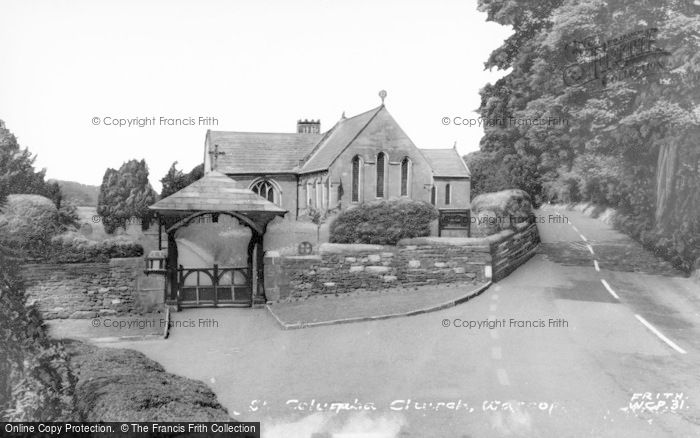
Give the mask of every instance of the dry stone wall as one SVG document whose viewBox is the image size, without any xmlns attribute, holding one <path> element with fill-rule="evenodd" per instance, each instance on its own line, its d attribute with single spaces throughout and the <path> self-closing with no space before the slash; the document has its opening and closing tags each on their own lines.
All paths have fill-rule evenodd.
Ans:
<svg viewBox="0 0 700 438">
<path fill-rule="evenodd" d="M 265 290 L 268 301 L 280 301 L 322 294 L 338 294 L 361 290 L 379 290 L 397 286 L 403 287 L 471 281 L 484 282 L 490 279 L 499 280 L 527 261 L 536 251 L 539 244 L 539 237 L 535 223 L 525 223 L 516 225 L 515 230 L 507 230 L 484 238 L 444 237 L 428 237 L 402 240 L 395 246 L 331 244 L 322 244 L 317 255 L 297 256 L 281 256 L 275 252 L 268 252 L 265 257 Z"/>
<path fill-rule="evenodd" d="M 34 301 L 45 319 L 82 318 L 92 318 L 111 315 L 123 315 L 141 312 L 141 305 L 137 289 L 137 279 L 144 269 L 143 258 L 135 258 L 111 259 L 109 263 L 41 264 L 23 265 L 22 272 L 25 283 L 28 303 Z"/>
<path fill-rule="evenodd" d="M 291 256 L 281 257 L 273 253 L 265 256 L 265 287 L 268 300 L 274 301 L 320 294 L 348 293 L 357 290 L 380 290 L 395 286 L 407 287 L 434 284 L 470 281 L 485 281 L 485 267 L 491 263 L 488 246 L 481 245 L 470 247 L 470 251 L 465 251 L 464 247 L 447 243 L 450 239 L 442 238 L 443 242 L 414 239 L 402 241 L 396 246 L 322 244 L 319 256 Z"/>
<path fill-rule="evenodd" d="M 493 280 L 498 281 L 506 277 L 516 269 L 532 257 L 536 252 L 539 246 L 540 240 L 536 224 L 532 223 L 516 224 L 513 230 L 506 230 L 489 237 L 492 257 L 492 262 Z"/>
</svg>

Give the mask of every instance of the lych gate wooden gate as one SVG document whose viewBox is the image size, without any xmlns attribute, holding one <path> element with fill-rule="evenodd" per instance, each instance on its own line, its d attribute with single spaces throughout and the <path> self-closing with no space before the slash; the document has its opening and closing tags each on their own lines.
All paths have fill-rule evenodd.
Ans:
<svg viewBox="0 0 700 438">
<path fill-rule="evenodd" d="M 201 178 L 183 189 L 157 202 L 149 208 L 157 214 L 160 234 L 164 230 L 167 236 L 167 254 L 164 273 L 165 277 L 164 300 L 166 305 L 181 307 L 222 306 L 239 307 L 264 304 L 266 300 L 264 289 L 263 237 L 268 223 L 276 217 L 283 217 L 288 212 L 250 190 L 238 188 L 233 180 L 224 174 L 216 171 L 210 171 Z M 179 264 L 176 233 L 179 229 L 204 216 L 210 217 L 213 223 L 217 223 L 221 214 L 233 217 L 242 225 L 250 229 L 252 234 L 247 249 L 247 262 L 245 267 L 222 267 L 215 265 L 210 268 L 186 268 Z M 159 249 L 163 250 L 163 242 L 159 240 Z"/>
<path fill-rule="evenodd" d="M 212 268 L 184 268 L 181 264 L 178 269 L 178 303 L 180 307 L 204 307 L 208 306 L 219 307 L 250 307 L 252 303 L 252 279 L 250 267 L 220 267 L 215 263 Z"/>
</svg>

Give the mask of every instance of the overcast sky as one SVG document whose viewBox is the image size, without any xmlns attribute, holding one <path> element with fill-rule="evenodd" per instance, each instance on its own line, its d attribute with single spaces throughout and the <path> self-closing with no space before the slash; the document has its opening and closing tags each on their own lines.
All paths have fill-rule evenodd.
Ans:
<svg viewBox="0 0 700 438">
<path fill-rule="evenodd" d="M 186 171 L 202 162 L 206 126 L 198 125 L 199 117 L 217 117 L 216 130 L 274 132 L 294 132 L 298 118 L 320 118 L 324 132 L 336 122 L 344 110 L 349 117 L 379 105 L 378 90 L 387 89 L 387 108 L 419 148 L 447 148 L 456 141 L 461 154 L 476 150 L 483 128 L 443 125 L 442 117 L 476 117 L 480 88 L 505 73 L 484 71 L 483 64 L 490 52 L 510 34 L 510 29 L 485 21 L 485 15 L 476 11 L 476 0 L 270 1 L 52 1 L 3 0 L 0 18 L 0 115 L 22 144 L 38 156 L 36 166 L 47 168 L 47 177 L 100 185 L 106 167 L 118 168 L 125 160 L 146 158 L 154 188 L 160 189 L 159 181 L 174 160 Z M 195 118 L 195 126 L 166 126 L 128 127 L 105 126 L 104 117 L 120 118 L 155 117 L 157 126 L 161 118 Z"/>
</svg>

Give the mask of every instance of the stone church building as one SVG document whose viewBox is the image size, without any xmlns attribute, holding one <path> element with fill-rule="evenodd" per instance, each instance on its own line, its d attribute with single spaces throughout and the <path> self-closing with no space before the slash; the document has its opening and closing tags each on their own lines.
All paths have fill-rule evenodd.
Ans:
<svg viewBox="0 0 700 438">
<path fill-rule="evenodd" d="M 343 117 L 330 129 L 322 133 L 320 120 L 298 120 L 296 133 L 263 133 L 220 131 L 209 130 L 206 135 L 204 150 L 204 174 L 215 171 L 225 174 L 236 181 L 237 187 L 251 190 L 289 212 L 285 217 L 295 219 L 314 209 L 324 212 L 335 212 L 363 202 L 404 197 L 429 202 L 441 209 L 470 209 L 470 171 L 455 149 L 419 149 L 399 126 L 382 102 L 380 106 L 352 117 Z"/>
</svg>

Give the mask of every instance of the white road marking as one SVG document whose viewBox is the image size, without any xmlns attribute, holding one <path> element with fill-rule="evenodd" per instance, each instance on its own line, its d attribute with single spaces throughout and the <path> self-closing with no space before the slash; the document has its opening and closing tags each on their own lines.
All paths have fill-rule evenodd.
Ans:
<svg viewBox="0 0 700 438">
<path fill-rule="evenodd" d="M 601 281 L 604 286 L 611 295 L 615 298 L 619 300 L 619 297 L 615 292 L 610 286 L 605 279 L 601 279 Z"/>
<path fill-rule="evenodd" d="M 591 245 L 589 244 L 586 245 L 589 251 L 592 255 L 595 255 L 594 251 Z"/>
<path fill-rule="evenodd" d="M 494 339 L 499 339 L 499 334 L 497 330 L 495 329 L 491 329 L 490 332 L 491 337 Z"/>
<path fill-rule="evenodd" d="M 672 348 L 678 352 L 682 354 L 686 354 L 687 352 L 665 336 L 653 326 L 642 317 L 635 313 L 635 317 L 644 325 L 658 337 Z"/>
<path fill-rule="evenodd" d="M 497 371 L 497 376 L 499 383 L 503 386 L 509 386 L 510 384 L 508 376 L 505 370 L 501 368 L 500 367 Z"/>
<path fill-rule="evenodd" d="M 500 360 L 502 357 L 502 351 L 500 347 L 492 347 L 491 351 L 492 355 L 492 358 L 495 359 Z"/>
<path fill-rule="evenodd" d="M 497 300 L 498 298 L 498 294 L 493 294 L 492 296 L 492 300 Z"/>
<path fill-rule="evenodd" d="M 573 229 L 577 232 L 579 232 L 578 228 L 572 223 L 571 225 Z"/>
<path fill-rule="evenodd" d="M 600 270 L 600 268 L 597 260 L 594 260 L 594 266 L 596 271 L 599 272 Z"/>
<path fill-rule="evenodd" d="M 492 312 L 497 310 L 497 304 L 494 303 L 490 305 L 489 310 L 492 311 Z"/>
<path fill-rule="evenodd" d="M 579 233 L 579 235 L 583 241 L 587 242 L 587 241 L 586 237 L 582 234 Z"/>
</svg>

